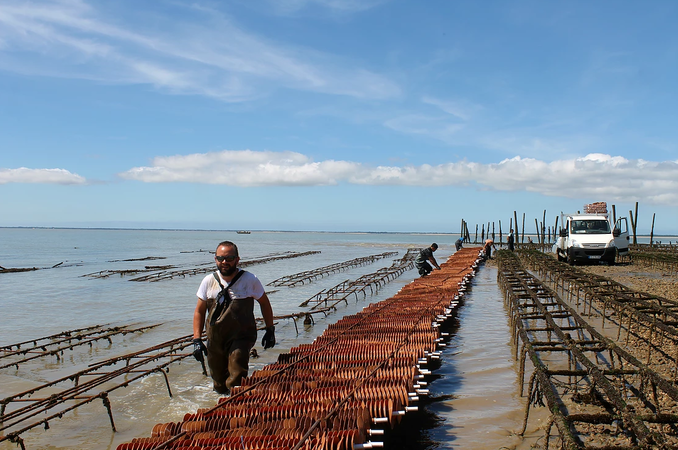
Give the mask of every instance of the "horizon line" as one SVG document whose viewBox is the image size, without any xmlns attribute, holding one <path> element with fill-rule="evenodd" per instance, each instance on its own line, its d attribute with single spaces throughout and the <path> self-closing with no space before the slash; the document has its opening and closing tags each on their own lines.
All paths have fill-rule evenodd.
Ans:
<svg viewBox="0 0 678 450">
<path fill-rule="evenodd" d="M 267 233 L 333 233 L 356 234 L 413 234 L 436 235 L 462 235 L 458 232 L 425 231 L 427 232 L 409 231 L 358 231 L 360 230 L 346 231 L 310 230 L 284 230 L 264 229 L 260 230 L 254 229 L 212 229 L 190 228 L 146 228 L 132 227 L 128 228 L 122 227 L 95 227 L 41 226 L 0 226 L 0 229 L 36 229 L 75 230 L 144 231 L 196 231 L 219 232 L 232 232 L 245 231 Z M 653 234 L 653 237 L 678 237 L 678 233 L 672 233 L 670 234 Z M 530 233 L 518 233 L 518 234 L 536 237 L 537 233 L 528 232 Z M 636 234 L 637 237 L 649 237 L 650 233 Z M 509 234 L 502 231 L 502 235 Z M 501 233 L 495 232 L 495 236 Z"/>
</svg>

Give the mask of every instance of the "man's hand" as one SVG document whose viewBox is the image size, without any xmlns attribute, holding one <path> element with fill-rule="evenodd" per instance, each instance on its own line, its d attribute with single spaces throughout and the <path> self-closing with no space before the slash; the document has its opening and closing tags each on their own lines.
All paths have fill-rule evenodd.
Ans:
<svg viewBox="0 0 678 450">
<path fill-rule="evenodd" d="M 207 349 L 203 342 L 201 338 L 194 338 L 192 341 L 194 346 L 193 355 L 196 360 L 204 364 L 204 358 L 203 354 L 207 356 L 208 352 Z"/>
<path fill-rule="evenodd" d="M 264 337 L 263 335 L 262 341 L 262 345 L 264 349 L 273 348 L 276 342 L 275 335 L 275 327 L 273 326 L 269 326 L 271 327 L 266 327 Z"/>
</svg>

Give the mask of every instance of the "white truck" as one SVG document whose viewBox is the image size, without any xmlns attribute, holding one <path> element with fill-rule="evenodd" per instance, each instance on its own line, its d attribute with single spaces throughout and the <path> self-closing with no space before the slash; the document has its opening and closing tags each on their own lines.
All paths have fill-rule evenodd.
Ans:
<svg viewBox="0 0 678 450">
<path fill-rule="evenodd" d="M 603 213 L 569 214 L 561 214 L 562 226 L 559 236 L 553 246 L 553 251 L 559 261 L 566 261 L 572 265 L 582 262 L 606 262 L 610 265 L 614 265 L 616 255 L 628 255 L 629 241 L 628 223 L 626 217 L 619 218 L 613 227 L 607 212 Z"/>
</svg>

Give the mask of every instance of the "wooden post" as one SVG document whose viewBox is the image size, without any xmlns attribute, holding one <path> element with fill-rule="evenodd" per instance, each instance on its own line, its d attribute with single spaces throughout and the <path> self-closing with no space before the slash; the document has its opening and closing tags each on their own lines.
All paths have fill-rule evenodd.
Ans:
<svg viewBox="0 0 678 450">
<path fill-rule="evenodd" d="M 638 215 L 638 202 L 635 202 L 635 212 L 634 219 L 635 223 L 634 226 L 634 234 L 633 243 L 636 244 L 637 244 L 637 236 L 636 231 L 637 227 Z"/>
<path fill-rule="evenodd" d="M 554 243 L 558 238 L 559 237 L 558 230 L 558 226 L 559 216 L 556 216 L 555 224 L 554 229 Z"/>
<path fill-rule="evenodd" d="M 495 224 L 496 223 L 492 222 L 492 239 L 494 242 L 495 238 Z"/>
<path fill-rule="evenodd" d="M 484 242 L 485 238 L 485 225 L 483 222 L 481 230 L 481 242 Z"/>
<path fill-rule="evenodd" d="M 522 222 L 522 228 L 521 243 L 524 243 L 525 231 L 525 213 L 523 213 Z"/>
<path fill-rule="evenodd" d="M 517 227 L 518 222 L 517 217 L 517 213 L 514 209 L 514 238 L 515 242 L 513 243 L 517 244 L 519 241 L 519 231 Z"/>
<path fill-rule="evenodd" d="M 613 219 L 612 224 L 613 222 L 613 228 L 616 223 L 616 207 L 613 203 L 612 207 L 612 211 Z"/>
<path fill-rule="evenodd" d="M 652 224 L 650 238 L 650 246 L 653 247 L 653 235 L 655 219 L 655 214 L 657 213 L 653 213 Z"/>
<path fill-rule="evenodd" d="M 498 220 L 499 234 L 499 241 L 501 245 L 503 240 L 502 236 L 502 233 L 501 220 Z"/>
<path fill-rule="evenodd" d="M 541 239 L 541 235 L 538 221 L 535 217 L 535 222 L 537 238 L 537 242 L 540 244 L 541 244 L 540 239 Z"/>
<path fill-rule="evenodd" d="M 633 235 L 633 244 L 635 244 L 637 243 L 636 238 L 636 231 L 633 213 L 630 209 L 629 212 L 629 213 L 631 224 Z"/>
<path fill-rule="evenodd" d="M 475 235 L 474 243 L 478 243 L 478 224 L 476 224 L 476 228 Z"/>
<path fill-rule="evenodd" d="M 541 228 L 542 233 L 542 237 L 541 241 L 542 245 L 545 244 L 545 236 L 546 218 L 546 210 L 544 210 L 543 214 L 542 229 Z"/>
</svg>

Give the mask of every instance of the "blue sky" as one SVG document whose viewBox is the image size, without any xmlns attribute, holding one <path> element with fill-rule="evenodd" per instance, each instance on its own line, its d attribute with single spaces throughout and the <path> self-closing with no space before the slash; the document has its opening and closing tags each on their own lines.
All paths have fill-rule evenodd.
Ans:
<svg viewBox="0 0 678 450">
<path fill-rule="evenodd" d="M 546 211 L 549 225 L 560 211 L 573 212 L 596 200 L 615 204 L 620 216 L 639 204 L 639 232 L 649 232 L 653 213 L 657 214 L 655 233 L 678 233 L 678 122 L 676 86 L 678 78 L 678 2 L 586 1 L 558 2 L 528 1 L 283 0 L 181 1 L 1 0 L 0 5 L 0 226 L 64 226 L 361 231 L 458 232 L 461 218 L 472 224 L 501 220 L 505 227 L 515 210 L 531 224 Z"/>
</svg>

